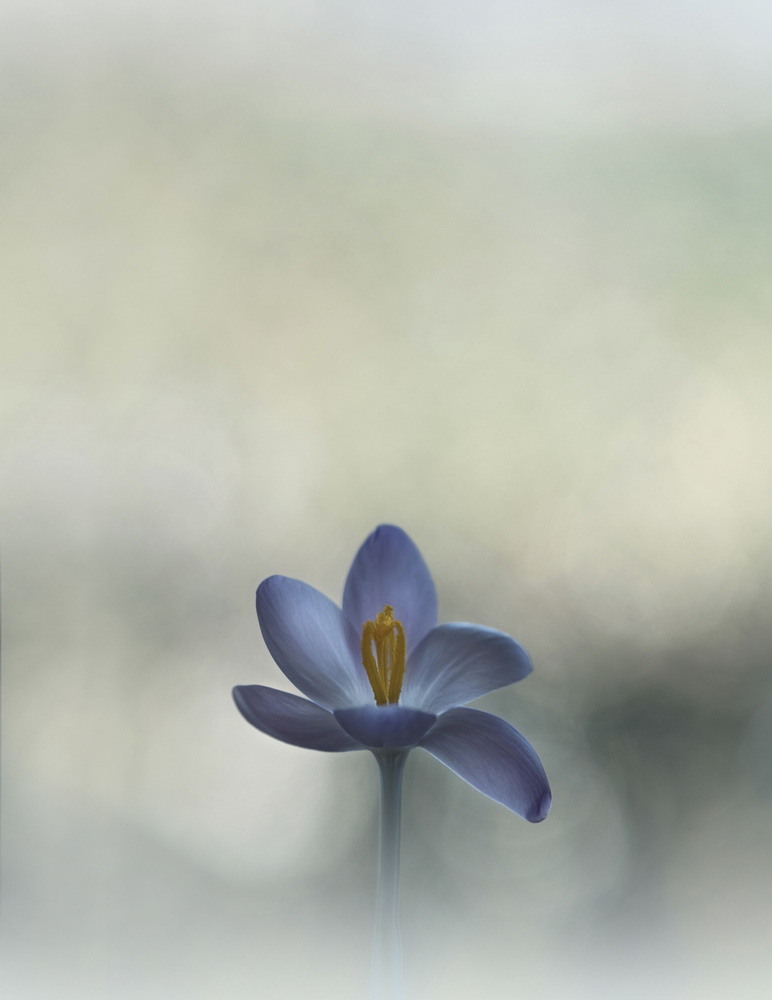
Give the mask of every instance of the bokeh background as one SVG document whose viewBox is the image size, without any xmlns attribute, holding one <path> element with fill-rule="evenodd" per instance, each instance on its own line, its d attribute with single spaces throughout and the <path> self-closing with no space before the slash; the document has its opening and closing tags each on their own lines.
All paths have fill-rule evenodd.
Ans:
<svg viewBox="0 0 772 1000">
<path fill-rule="evenodd" d="M 287 685 L 263 647 L 252 605 L 255 585 L 274 571 L 303 578 L 337 599 L 354 550 L 379 521 L 397 522 L 412 534 L 436 576 L 442 619 L 476 621 L 513 632 L 533 654 L 537 669 L 526 682 L 480 701 L 519 727 L 539 750 L 555 790 L 552 814 L 534 828 L 471 789 L 422 751 L 412 754 L 406 777 L 403 914 L 407 999 L 530 996 L 540 1000 L 768 998 L 772 977 L 772 730 L 770 499 L 772 484 L 772 8 L 761 0 L 612 4 L 597 0 L 255 0 L 4 1 L 0 9 L 3 638 L 3 995 L 12 1000 L 359 999 L 367 994 L 377 837 L 377 772 L 369 754 L 317 755 L 263 738 L 238 717 L 228 693 L 236 682 Z"/>
</svg>

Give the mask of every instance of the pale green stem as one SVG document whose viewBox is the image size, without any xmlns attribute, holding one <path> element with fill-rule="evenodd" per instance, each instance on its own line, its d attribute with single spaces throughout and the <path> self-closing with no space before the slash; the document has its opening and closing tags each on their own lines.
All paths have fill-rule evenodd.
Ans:
<svg viewBox="0 0 772 1000">
<path fill-rule="evenodd" d="M 399 923 L 399 888 L 402 779 L 408 750 L 385 749 L 374 752 L 380 770 L 381 786 L 381 815 L 380 864 L 376 911 L 372 990 L 372 1000 L 401 1000 L 401 947 Z"/>
</svg>

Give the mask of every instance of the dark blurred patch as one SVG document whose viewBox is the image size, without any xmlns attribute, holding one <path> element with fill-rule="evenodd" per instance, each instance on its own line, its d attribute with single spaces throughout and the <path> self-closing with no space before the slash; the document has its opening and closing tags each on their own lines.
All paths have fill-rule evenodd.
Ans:
<svg viewBox="0 0 772 1000">
<path fill-rule="evenodd" d="M 731 701 L 720 703 L 690 699 L 660 684 L 610 696 L 590 710 L 584 726 L 590 753 L 609 778 L 623 807 L 631 850 L 627 884 L 619 892 L 637 891 L 642 883 L 657 875 L 673 849 L 677 840 L 687 833 L 697 813 L 711 800 L 728 794 L 737 778 L 736 749 L 745 722 L 744 713 Z"/>
</svg>

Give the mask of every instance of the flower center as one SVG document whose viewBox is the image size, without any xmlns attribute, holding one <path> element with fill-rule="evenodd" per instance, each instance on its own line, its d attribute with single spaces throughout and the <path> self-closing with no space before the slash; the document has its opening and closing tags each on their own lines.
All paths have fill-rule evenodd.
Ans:
<svg viewBox="0 0 772 1000">
<path fill-rule="evenodd" d="M 406 646 L 404 630 L 401 622 L 393 618 L 393 608 L 387 605 L 377 616 L 375 621 L 366 621 L 363 626 L 361 644 L 362 661 L 373 691 L 376 703 L 379 706 L 398 702 L 405 670 Z"/>
</svg>

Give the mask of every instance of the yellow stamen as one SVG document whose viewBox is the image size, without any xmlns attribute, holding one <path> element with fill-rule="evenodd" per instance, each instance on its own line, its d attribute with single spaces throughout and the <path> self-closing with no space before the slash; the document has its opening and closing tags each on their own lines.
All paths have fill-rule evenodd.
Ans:
<svg viewBox="0 0 772 1000">
<path fill-rule="evenodd" d="M 362 661 L 373 691 L 376 704 L 381 705 L 398 703 L 405 670 L 406 648 L 405 633 L 401 622 L 393 618 L 393 607 L 386 605 L 375 621 L 366 621 L 363 626 L 361 645 Z"/>
<path fill-rule="evenodd" d="M 387 696 L 371 646 L 372 642 L 375 641 L 375 624 L 371 621 L 367 621 L 363 627 L 361 643 L 362 661 L 375 696 L 375 700 L 378 705 L 383 705 L 387 703 Z"/>
</svg>

